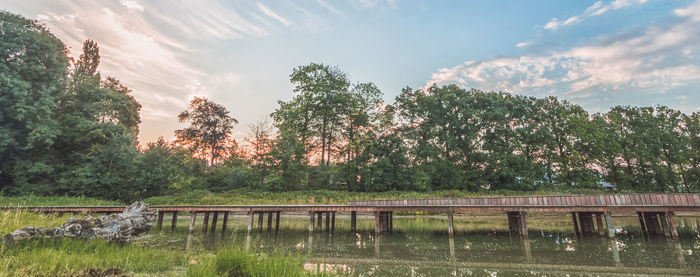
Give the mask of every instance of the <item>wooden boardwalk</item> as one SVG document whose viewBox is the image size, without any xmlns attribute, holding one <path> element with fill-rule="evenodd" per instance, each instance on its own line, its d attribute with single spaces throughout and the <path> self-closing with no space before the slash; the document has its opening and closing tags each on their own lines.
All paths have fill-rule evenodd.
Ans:
<svg viewBox="0 0 700 277">
<path fill-rule="evenodd" d="M 557 212 L 570 213 L 576 235 L 614 235 L 611 222 L 611 213 L 637 213 L 645 236 L 658 236 L 677 237 L 674 220 L 674 212 L 700 212 L 700 194 L 608 194 L 602 195 L 549 196 L 481 197 L 475 198 L 421 199 L 352 201 L 345 205 L 211 205 L 151 206 L 159 211 L 158 228 L 162 226 L 164 213 L 172 213 L 172 229 L 175 225 L 179 213 L 189 213 L 191 217 L 189 230 L 193 230 L 197 214 L 204 214 L 204 232 L 208 229 L 210 213 L 212 217 L 211 231 L 215 230 L 219 214 L 223 215 L 223 229 L 225 229 L 229 214 L 248 214 L 250 218 L 248 228 L 251 232 L 254 228 L 254 217 L 258 215 L 258 229 L 263 229 L 263 218 L 267 216 L 267 230 L 273 230 L 273 218 L 275 222 L 274 230 L 279 229 L 279 219 L 282 213 L 309 213 L 309 231 L 314 231 L 315 226 L 322 227 L 324 215 L 326 231 L 335 231 L 335 213 L 351 213 L 351 230 L 355 231 L 357 213 L 370 213 L 375 215 L 375 231 L 379 233 L 393 230 L 393 211 L 413 211 L 439 213 L 446 213 L 448 220 L 448 233 L 453 234 L 453 213 L 503 212 L 507 215 L 511 232 L 527 237 L 527 221 L 528 213 L 541 212 Z M 116 213 L 125 210 L 120 206 L 45 206 L 41 207 L 1 207 L 0 209 L 18 209 L 42 213 Z"/>
</svg>

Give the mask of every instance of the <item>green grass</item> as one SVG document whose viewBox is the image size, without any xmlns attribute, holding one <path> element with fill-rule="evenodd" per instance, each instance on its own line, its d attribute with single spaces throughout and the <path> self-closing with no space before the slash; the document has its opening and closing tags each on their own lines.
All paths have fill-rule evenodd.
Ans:
<svg viewBox="0 0 700 277">
<path fill-rule="evenodd" d="M 123 274 L 144 276 L 318 276 L 304 270 L 302 257 L 283 253 L 276 253 L 265 255 L 248 252 L 240 247 L 241 243 L 230 241 L 215 250 L 207 250 L 199 248 L 187 250 L 169 244 L 167 235 L 151 234 L 126 244 L 107 243 L 101 240 L 86 240 L 70 238 L 25 240 L 14 244 L 9 244 L 4 241 L 0 245 L 0 276 L 80 276 L 89 270 L 117 270 Z M 4 211 L 0 216 L 0 233 L 5 234 L 27 225 L 42 227 L 59 226 L 69 216 L 35 214 L 23 211 Z"/>
<path fill-rule="evenodd" d="M 591 191 L 587 190 L 562 192 L 546 191 L 493 191 L 473 192 L 454 190 L 435 191 L 427 192 L 403 191 L 373 192 L 354 192 L 327 190 L 315 190 L 280 192 L 269 192 L 245 190 L 241 189 L 218 193 L 201 190 L 163 196 L 151 197 L 143 200 L 152 205 L 214 205 L 237 204 L 347 204 L 348 201 L 359 200 L 386 199 L 408 199 L 431 198 L 449 198 L 495 196 L 543 195 L 552 195 L 594 193 L 603 193 L 599 191 Z"/>
<path fill-rule="evenodd" d="M 100 206 L 121 205 L 125 204 L 116 201 L 104 200 L 79 196 L 38 196 L 34 195 L 14 196 L 4 196 L 0 195 L 0 207 L 5 206 L 10 206 L 14 207 L 21 206 Z"/>
</svg>

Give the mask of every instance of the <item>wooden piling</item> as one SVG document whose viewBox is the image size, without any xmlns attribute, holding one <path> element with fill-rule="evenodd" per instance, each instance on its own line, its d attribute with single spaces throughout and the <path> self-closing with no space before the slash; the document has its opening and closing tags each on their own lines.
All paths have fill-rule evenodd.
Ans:
<svg viewBox="0 0 700 277">
<path fill-rule="evenodd" d="M 604 215 L 605 219 L 605 223 L 607 232 L 607 236 L 610 238 L 614 238 L 615 234 L 615 232 L 614 227 L 612 223 L 612 219 L 611 212 L 605 212 Z"/>
<path fill-rule="evenodd" d="M 248 232 L 250 233 L 252 231 L 253 227 L 254 217 L 255 213 L 253 212 L 248 212 L 249 217 L 248 226 Z"/>
<path fill-rule="evenodd" d="M 205 212 L 204 215 L 203 224 L 203 228 L 202 230 L 203 234 L 206 234 L 208 230 L 209 213 L 207 212 Z"/>
<path fill-rule="evenodd" d="M 323 213 L 321 212 L 317 212 L 317 218 L 318 216 L 317 220 L 318 220 L 317 226 L 320 231 L 324 230 L 323 229 L 322 226 L 323 228 Z"/>
<path fill-rule="evenodd" d="M 164 214 L 163 212 L 158 212 L 157 225 L 158 230 L 161 230 L 162 229 L 162 225 Z"/>
<path fill-rule="evenodd" d="M 267 224 L 267 230 L 269 233 L 272 229 L 272 222 L 273 212 L 268 212 L 267 215 L 268 213 Z"/>
<path fill-rule="evenodd" d="M 676 239 L 678 239 L 678 234 L 677 229 L 675 225 L 675 216 L 674 212 L 667 212 L 666 215 L 667 224 L 669 228 L 669 231 L 671 238 Z"/>
<path fill-rule="evenodd" d="M 507 212 L 510 233 L 514 235 L 526 237 L 528 236 L 527 225 L 526 216 L 527 218 L 527 213 L 523 211 L 516 211 L 514 212 Z"/>
<path fill-rule="evenodd" d="M 176 211 L 174 212 L 173 212 L 171 224 L 171 231 L 175 230 L 177 224 L 178 212 Z"/>
<path fill-rule="evenodd" d="M 258 212 L 258 230 L 262 231 L 263 229 L 263 223 L 264 213 L 262 212 Z"/>
<path fill-rule="evenodd" d="M 571 213 L 573 224 L 575 235 L 577 237 L 581 236 L 580 230 L 577 218 L 577 213 L 575 212 L 571 212 Z"/>
<path fill-rule="evenodd" d="M 279 231 L 280 223 L 280 219 L 281 211 L 277 211 L 276 213 L 275 228 L 275 232 L 278 232 Z"/>
<path fill-rule="evenodd" d="M 222 236 L 225 235 L 227 229 L 227 225 L 229 214 L 229 212 L 224 212 L 223 215 L 224 215 L 222 225 Z"/>
<path fill-rule="evenodd" d="M 218 219 L 218 212 L 213 212 L 212 222 L 211 229 L 211 233 L 214 234 L 215 232 Z"/>
<path fill-rule="evenodd" d="M 313 211 L 309 211 L 309 227 L 308 225 L 309 232 L 313 232 L 314 230 L 314 220 L 316 216 L 314 212 Z"/>
<path fill-rule="evenodd" d="M 454 234 L 453 219 L 453 211 L 447 211 L 448 227 L 448 234 L 452 235 Z"/>
<path fill-rule="evenodd" d="M 606 231 L 604 226 L 603 225 L 603 218 L 602 220 L 603 214 L 601 213 L 595 213 L 597 229 L 600 236 L 605 236 Z"/>
<path fill-rule="evenodd" d="M 595 232 L 595 227 L 593 219 L 593 214 L 589 212 L 579 212 L 579 222 L 581 230 L 583 236 L 590 236 L 594 234 Z"/>
<path fill-rule="evenodd" d="M 325 212 L 325 230 L 326 232 L 330 231 L 330 212 Z"/>
<path fill-rule="evenodd" d="M 356 228 L 357 212 L 355 211 L 351 211 L 351 230 L 352 232 L 356 232 Z"/>
<path fill-rule="evenodd" d="M 379 211 L 375 211 L 374 213 L 375 217 L 375 234 L 377 234 L 381 233 L 381 229 L 380 226 L 381 222 L 380 217 L 380 213 Z"/>
<path fill-rule="evenodd" d="M 190 213 L 191 215 L 189 226 L 189 230 L 188 228 L 189 233 L 191 233 L 195 230 L 194 229 L 196 218 L 196 211 L 195 213 L 194 211 Z"/>
<path fill-rule="evenodd" d="M 333 233 L 335 230 L 335 224 L 336 212 L 331 212 L 331 232 Z"/>
<path fill-rule="evenodd" d="M 643 212 L 637 212 L 639 221 L 640 223 L 640 227 L 642 232 L 642 236 L 645 237 L 649 238 L 649 234 L 647 230 L 646 225 L 645 218 Z"/>
<path fill-rule="evenodd" d="M 388 213 L 389 219 L 389 225 L 388 227 L 389 231 L 393 231 L 393 211 Z"/>
</svg>

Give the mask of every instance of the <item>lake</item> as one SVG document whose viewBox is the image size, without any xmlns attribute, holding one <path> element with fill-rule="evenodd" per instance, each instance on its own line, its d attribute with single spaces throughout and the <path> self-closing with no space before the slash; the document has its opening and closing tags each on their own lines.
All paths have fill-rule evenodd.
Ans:
<svg viewBox="0 0 700 277">
<path fill-rule="evenodd" d="M 576 238 L 570 216 L 564 213 L 532 213 L 527 216 L 529 236 L 525 238 L 509 235 L 506 214 L 492 213 L 481 213 L 472 215 L 455 215 L 455 235 L 448 235 L 446 217 L 442 215 L 394 215 L 394 231 L 374 235 L 374 216 L 358 215 L 358 232 L 350 232 L 350 216 L 337 214 L 335 233 L 308 230 L 308 214 L 282 214 L 279 232 L 255 229 L 250 234 L 246 231 L 248 216 L 234 215 L 230 216 L 227 233 L 221 236 L 221 218 L 215 234 L 201 234 L 202 216 L 198 218 L 195 234 L 187 235 L 188 217 L 180 217 L 176 231 L 171 233 L 166 223 L 161 232 L 152 230 L 150 235 L 164 238 L 170 246 L 206 251 L 235 244 L 261 254 L 279 252 L 302 256 L 305 261 L 304 268 L 310 271 L 331 272 L 349 276 L 583 276 L 625 275 L 700 276 L 700 236 L 698 229 L 700 218 L 697 214 L 678 214 L 676 222 L 680 238 L 676 240 L 663 238 L 646 239 L 642 236 L 636 214 L 622 214 L 612 217 L 617 235 L 615 239 L 600 237 Z"/>
</svg>

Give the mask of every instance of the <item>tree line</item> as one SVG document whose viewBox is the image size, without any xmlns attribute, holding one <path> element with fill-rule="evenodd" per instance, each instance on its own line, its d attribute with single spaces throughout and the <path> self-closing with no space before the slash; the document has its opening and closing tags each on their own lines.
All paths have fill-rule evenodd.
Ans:
<svg viewBox="0 0 700 277">
<path fill-rule="evenodd" d="M 196 97 L 177 118 L 189 126 L 174 132 L 175 141 L 158 140 L 144 144 L 138 142 L 141 105 L 132 97 L 132 91 L 114 77 L 103 77 L 97 70 L 100 60 L 97 42 L 86 40 L 79 59 L 72 61 L 64 44 L 42 24 L 7 12 L 0 12 L 1 55 L 0 72 L 0 189 L 3 194 L 63 194 L 127 200 L 200 189 L 220 191 L 242 188 L 276 191 L 307 189 L 327 189 L 359 191 L 416 190 L 545 190 L 565 188 L 608 189 L 623 191 L 683 192 L 700 190 L 700 113 L 685 114 L 665 106 L 647 107 L 616 106 L 604 113 L 590 114 L 580 106 L 553 97 L 539 98 L 464 89 L 454 85 L 416 89 L 406 88 L 390 103 L 385 103 L 380 90 L 371 82 L 354 82 L 338 67 L 314 63 L 294 68 L 289 78 L 294 87 L 292 100 L 280 102 L 270 118 L 250 125 L 248 137 L 239 142 L 232 138 L 232 130 L 238 122 L 225 107 L 205 98 Z"/>
</svg>

